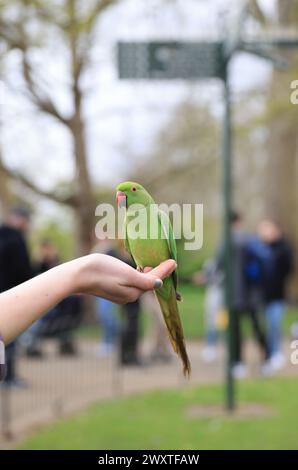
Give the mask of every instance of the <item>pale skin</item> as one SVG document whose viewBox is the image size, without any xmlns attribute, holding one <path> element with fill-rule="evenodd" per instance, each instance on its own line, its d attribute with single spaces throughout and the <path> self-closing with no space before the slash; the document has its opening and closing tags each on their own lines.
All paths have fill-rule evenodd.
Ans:
<svg viewBox="0 0 298 470">
<path fill-rule="evenodd" d="M 0 294 L 0 332 L 5 343 L 7 344 L 24 331 L 52 307 L 66 297 L 75 294 L 89 294 L 105 298 L 119 304 L 123 304 L 134 301 L 146 291 L 161 287 L 163 279 L 171 274 L 176 268 L 175 260 L 167 260 L 154 269 L 145 268 L 144 273 L 139 272 L 120 260 L 103 254 L 92 254 L 60 265 L 18 286 Z"/>
</svg>

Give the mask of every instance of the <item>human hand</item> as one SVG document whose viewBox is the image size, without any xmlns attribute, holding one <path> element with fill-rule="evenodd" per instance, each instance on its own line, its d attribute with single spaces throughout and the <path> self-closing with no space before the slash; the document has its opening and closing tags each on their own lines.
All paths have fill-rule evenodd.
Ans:
<svg viewBox="0 0 298 470">
<path fill-rule="evenodd" d="M 141 273 L 127 264 L 111 256 L 100 254 L 93 254 L 74 260 L 78 265 L 78 272 L 75 291 L 82 293 L 89 294 L 105 298 L 119 304 L 123 304 L 134 301 L 140 297 L 146 291 L 155 289 L 162 286 L 162 280 L 170 275 L 176 268 L 176 262 L 170 259 L 163 262 L 157 267 L 153 269 L 149 267 L 144 269 L 144 273 Z"/>
</svg>

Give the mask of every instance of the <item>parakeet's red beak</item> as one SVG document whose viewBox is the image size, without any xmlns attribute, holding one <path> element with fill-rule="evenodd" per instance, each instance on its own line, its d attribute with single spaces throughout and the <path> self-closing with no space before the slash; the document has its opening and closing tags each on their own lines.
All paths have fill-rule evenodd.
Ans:
<svg viewBox="0 0 298 470">
<path fill-rule="evenodd" d="M 126 207 L 126 197 L 125 193 L 124 193 L 121 191 L 117 191 L 116 197 L 117 203 L 120 208 L 122 207 Z"/>
</svg>

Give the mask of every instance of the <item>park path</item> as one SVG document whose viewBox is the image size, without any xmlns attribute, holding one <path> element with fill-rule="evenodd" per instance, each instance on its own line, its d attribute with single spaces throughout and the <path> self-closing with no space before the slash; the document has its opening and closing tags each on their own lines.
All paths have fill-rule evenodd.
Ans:
<svg viewBox="0 0 298 470">
<path fill-rule="evenodd" d="M 172 361 L 166 365 L 162 364 L 150 365 L 146 367 L 128 367 L 120 369 L 117 365 L 116 357 L 99 358 L 97 354 L 97 343 L 92 340 L 80 340 L 78 357 L 62 358 L 57 356 L 54 346 L 51 342 L 45 345 L 46 355 L 44 359 L 38 360 L 20 359 L 20 372 L 22 376 L 28 383 L 28 389 L 14 391 L 8 395 L 5 389 L 1 389 L 2 429 L 6 434 L 11 433 L 14 439 L 18 439 L 43 424 L 85 408 L 94 402 L 115 399 L 125 396 L 150 390 L 177 387 L 184 387 L 189 385 L 219 383 L 223 381 L 225 360 L 223 347 L 219 346 L 219 358 L 213 363 L 206 364 L 201 357 L 202 344 L 198 342 L 188 342 L 188 348 L 192 365 L 192 376 L 188 382 L 182 377 L 180 361 L 174 355 Z M 260 360 L 258 353 L 252 343 L 248 342 L 246 346 L 246 355 L 248 359 L 249 375 L 256 378 L 260 376 L 259 366 Z M 294 375 L 298 377 L 298 366 L 293 366 L 289 362 L 280 375 Z M 284 347 L 286 357 L 290 358 L 291 351 L 289 342 L 285 342 Z M 148 343 L 143 346 L 145 356 L 148 349 Z M 3 437 L 0 446 L 5 447 Z"/>
</svg>

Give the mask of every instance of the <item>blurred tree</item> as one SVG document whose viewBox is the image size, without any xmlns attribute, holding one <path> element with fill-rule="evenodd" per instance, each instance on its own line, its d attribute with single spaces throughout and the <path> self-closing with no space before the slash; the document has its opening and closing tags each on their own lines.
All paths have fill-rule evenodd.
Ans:
<svg viewBox="0 0 298 470">
<path fill-rule="evenodd" d="M 2 220 L 5 216 L 11 203 L 13 196 L 6 173 L 0 169 L 0 217 Z M 1 80 L 3 59 L 5 55 L 5 48 L 5 44 L 2 45 L 3 47 L 1 47 L 1 42 L 0 43 L 0 102 L 1 108 L 3 105 L 3 92 Z M 0 131 L 1 133 L 2 121 L 0 118 Z M 0 157 L 1 155 L 1 146 L 0 148 Z M 1 15 L 1 8 L 0 13 Z"/>
<path fill-rule="evenodd" d="M 191 99 L 180 104 L 164 127 L 158 135 L 154 145 L 155 150 L 140 158 L 136 159 L 135 166 L 136 170 L 133 177 L 151 188 L 151 192 L 155 194 L 157 199 L 167 202 L 203 202 L 208 208 L 208 212 L 216 215 L 218 207 L 219 174 L 217 161 L 219 149 L 219 123 L 207 106 L 196 104 Z"/>
<path fill-rule="evenodd" d="M 263 24 L 264 24 L 268 21 L 267 20 L 266 16 L 260 5 L 258 0 L 250 0 L 248 3 L 248 9 L 250 14 L 259 22 Z"/>
<path fill-rule="evenodd" d="M 129 173 L 129 177 L 149 187 L 157 203 L 200 203 L 204 205 L 204 239 L 209 241 L 203 244 L 203 248 L 196 252 L 184 250 L 184 240 L 178 241 L 179 273 L 180 277 L 186 279 L 191 277 L 192 273 L 200 268 L 206 258 L 213 256 L 220 232 L 219 228 L 220 196 L 220 168 L 219 161 L 220 139 L 220 124 L 208 107 L 198 103 L 194 103 L 192 94 L 190 99 L 180 104 L 173 113 L 168 121 L 158 135 L 154 145 L 154 150 L 147 155 L 135 159 L 134 165 L 136 169 L 134 174 Z"/>
<path fill-rule="evenodd" d="M 10 187 L 8 179 L 5 173 L 0 170 L 0 217 L 3 219 L 7 213 L 8 210 L 13 200 L 13 194 Z"/>
<path fill-rule="evenodd" d="M 77 0 L 65 0 L 48 2 L 44 0 L 0 0 L 1 15 L 0 22 L 0 38 L 5 42 L 6 50 L 17 49 L 21 55 L 20 72 L 25 88 L 26 96 L 37 111 L 50 117 L 68 130 L 71 136 L 73 144 L 73 150 L 72 154 L 75 167 L 75 178 L 62 188 L 47 192 L 25 175 L 5 164 L 4 159 L 0 157 L 1 174 L 18 182 L 38 194 L 67 205 L 75 211 L 78 223 L 79 253 L 86 253 L 90 251 L 92 240 L 92 233 L 94 222 L 94 212 L 95 202 L 92 183 L 88 166 L 88 154 L 86 140 L 86 122 L 83 112 L 83 102 L 86 94 L 81 85 L 82 77 L 88 67 L 90 59 L 90 51 L 95 39 L 95 27 L 102 14 L 111 6 L 116 4 L 119 0 L 91 0 L 84 2 Z M 69 91 L 72 103 L 72 111 L 67 115 L 61 112 L 57 103 L 53 92 L 57 86 L 55 82 L 48 84 L 42 83 L 39 71 L 40 64 L 32 59 L 36 50 L 42 51 L 53 35 L 61 41 L 60 47 L 65 51 L 65 56 L 69 63 Z"/>
<path fill-rule="evenodd" d="M 298 50 L 287 52 L 291 66 L 286 73 L 273 69 L 268 95 L 267 115 L 268 121 L 268 134 L 267 145 L 268 153 L 267 166 L 264 176 L 264 195 L 266 202 L 266 210 L 268 215 L 279 221 L 293 243 L 296 252 L 298 255 L 298 220 L 296 216 L 298 209 L 298 189 L 297 185 L 298 169 L 298 142 L 297 138 L 298 118 L 298 108 L 289 101 L 291 92 L 290 85 L 292 81 L 298 78 L 298 69 L 297 64 Z M 277 28 L 283 29 L 296 28 L 298 36 L 298 0 L 278 0 L 277 5 Z M 298 297 L 298 277 L 293 284 L 295 287 L 295 296 Z"/>
</svg>

